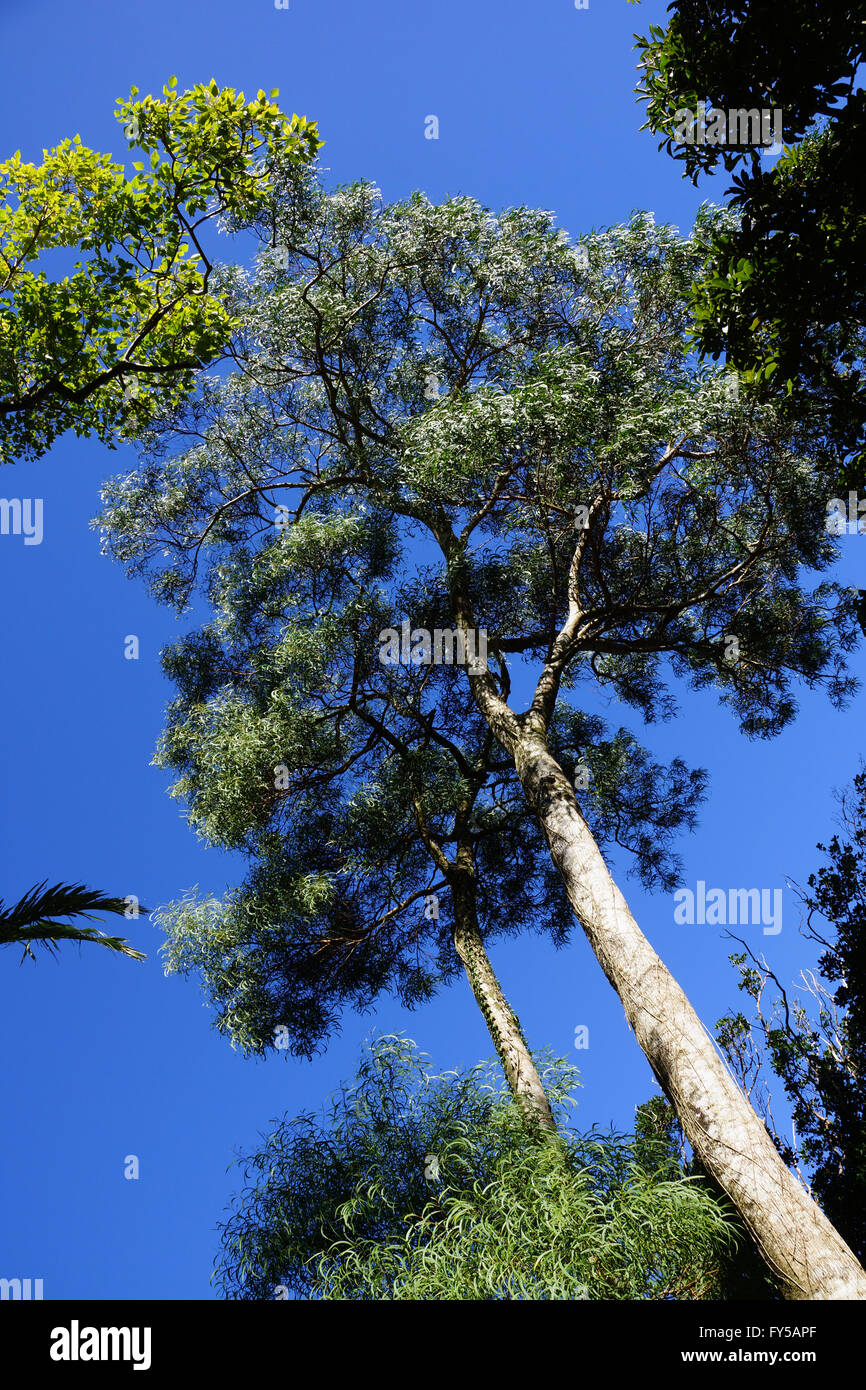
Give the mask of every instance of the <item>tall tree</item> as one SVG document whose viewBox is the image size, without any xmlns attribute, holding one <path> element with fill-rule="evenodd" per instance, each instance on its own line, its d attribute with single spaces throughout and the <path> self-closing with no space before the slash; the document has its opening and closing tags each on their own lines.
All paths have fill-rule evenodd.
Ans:
<svg viewBox="0 0 866 1390">
<path fill-rule="evenodd" d="M 466 197 L 435 206 L 421 195 L 387 209 L 363 183 L 329 194 L 297 170 L 286 178 L 263 234 L 280 256 L 265 255 L 256 280 L 226 273 L 236 312 L 247 324 L 234 349 L 240 373 L 229 383 L 210 382 L 154 446 L 146 467 L 107 490 L 106 542 L 131 568 L 150 572 L 156 594 L 183 604 L 205 556 L 213 596 L 236 561 L 250 568 L 249 548 L 279 568 L 284 540 L 274 532 L 275 509 L 282 506 L 288 536 L 315 517 L 328 529 L 364 513 L 384 519 L 397 539 L 403 596 L 415 584 L 409 631 L 454 629 L 474 654 L 484 630 L 490 659 L 449 668 L 453 687 L 466 689 L 540 827 L 570 903 L 698 1157 L 741 1214 L 788 1297 L 849 1297 L 866 1293 L 866 1278 L 851 1252 L 787 1169 L 687 999 L 640 930 L 605 862 L 556 742 L 557 709 L 580 684 L 614 694 L 650 719 L 669 716 L 675 704 L 662 679 L 662 661 L 699 688 L 715 684 L 750 736 L 771 736 L 793 716 L 792 676 L 825 687 L 838 704 L 852 689 L 843 654 L 855 639 L 855 594 L 828 582 L 809 592 L 798 580 L 834 560 L 837 543 L 824 531 L 824 487 L 839 464 L 810 415 L 782 417 L 771 402 L 738 400 L 730 378 L 697 366 L 687 353 L 688 295 L 702 249 L 644 215 L 574 247 L 547 214 L 519 208 L 495 217 Z M 237 678 L 249 682 L 247 696 L 218 691 L 190 703 L 184 756 L 205 776 L 226 766 L 217 729 L 230 730 L 239 702 L 256 706 L 260 675 L 273 659 L 266 647 Z M 271 745 L 237 739 L 251 797 L 264 795 Z M 343 667 L 377 660 L 377 629 L 360 625 Z M 208 923 L 200 921 L 195 953 L 208 958 Z M 283 661 L 298 648 L 289 627 Z M 435 670 L 422 642 L 417 664 Z M 461 726 L 442 704 L 452 737 Z"/>
<path fill-rule="evenodd" d="M 238 1160 L 247 1181 L 223 1227 L 216 1282 L 226 1297 L 261 1300 L 289 1297 L 366 1300 L 709 1299 L 719 1292 L 719 1272 L 735 1242 L 725 1209 L 673 1161 L 666 1145 L 652 1138 L 573 1130 L 566 1122 L 577 1078 L 574 1068 L 555 1058 L 540 1059 L 539 1068 L 561 1127 L 562 1143 L 542 1145 L 487 1065 L 444 1075 L 429 1071 L 429 1060 L 405 1039 L 384 1036 L 365 1049 L 357 1077 L 334 1096 L 326 1115 L 285 1118 L 266 1138 L 260 1151 Z"/>
<path fill-rule="evenodd" d="M 486 946 L 500 936 L 538 926 L 560 945 L 568 938 L 569 918 L 533 816 L 467 688 L 454 684 L 454 667 L 399 668 L 379 662 L 374 634 L 397 619 L 394 604 L 426 602 L 415 584 L 410 594 L 374 592 L 378 581 L 395 581 L 390 526 L 368 515 L 306 518 L 257 554 L 240 546 L 223 565 L 211 594 L 216 620 L 169 651 L 163 659 L 179 690 L 159 752 L 159 762 L 183 774 L 174 791 L 190 804 L 190 819 L 209 842 L 248 853 L 253 867 L 246 884 L 221 902 L 193 895 L 158 915 L 169 934 L 169 966 L 180 971 L 203 970 L 219 1024 L 244 1051 L 260 1052 L 281 1044 L 308 1055 L 326 1036 L 344 1002 L 366 1007 L 386 988 L 412 1006 L 464 969 L 516 1098 L 553 1124 L 523 1032 L 497 980 Z M 579 743 L 593 791 L 588 812 L 601 843 L 615 838 L 633 851 L 643 881 L 673 885 L 677 874 L 666 848 L 674 827 L 690 822 L 704 779 L 676 760 L 669 770 L 655 765 L 624 730 L 608 739 L 602 719 L 564 711 L 551 736 L 569 764 Z"/>
<path fill-rule="evenodd" d="M 866 148 L 866 93 L 858 84 L 858 71 L 866 55 L 866 6 L 862 0 L 832 0 L 818 9 L 808 0 L 793 0 L 782 24 L 771 0 L 747 0 L 720 6 L 705 0 L 673 0 L 666 29 L 655 26 L 638 41 L 645 76 L 637 92 L 646 103 L 647 125 L 694 182 L 720 164 L 736 173 L 731 190 L 734 216 L 720 218 L 707 244 L 708 266 L 697 278 L 695 297 L 697 341 L 715 359 L 722 355 L 750 381 L 798 397 L 797 410 L 807 400 L 817 407 L 849 459 L 848 480 L 862 487 L 866 481 L 866 385 L 861 374 L 866 327 L 866 206 L 860 174 Z M 722 112 L 778 111 L 786 149 L 772 167 L 760 168 L 760 147 L 749 143 L 717 144 L 711 134 L 714 118 L 708 110 L 702 139 L 688 140 L 682 113 L 698 114 L 698 103 Z"/>
</svg>

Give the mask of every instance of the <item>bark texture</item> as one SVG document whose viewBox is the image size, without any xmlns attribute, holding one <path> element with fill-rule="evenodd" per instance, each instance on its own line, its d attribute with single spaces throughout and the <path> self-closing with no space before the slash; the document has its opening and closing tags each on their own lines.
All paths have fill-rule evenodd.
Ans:
<svg viewBox="0 0 866 1390">
<path fill-rule="evenodd" d="M 516 1016 L 507 1001 L 485 950 L 471 895 L 457 892 L 454 896 L 455 916 L 454 943 L 491 1036 L 512 1094 L 527 1114 L 542 1130 L 555 1134 L 556 1126 L 547 1097 Z"/>
<path fill-rule="evenodd" d="M 656 1076 L 673 1103 L 692 1148 L 743 1217 L 786 1299 L 805 1300 L 866 1299 L 866 1273 L 842 1238 L 780 1158 L 766 1130 L 683 991 L 641 931 L 611 875 L 578 806 L 571 785 L 547 748 L 543 733 L 524 725 L 512 750 L 523 787 L 541 823 L 555 865 L 563 877 L 568 897 L 603 971 L 621 999 L 629 1023 Z"/>
</svg>

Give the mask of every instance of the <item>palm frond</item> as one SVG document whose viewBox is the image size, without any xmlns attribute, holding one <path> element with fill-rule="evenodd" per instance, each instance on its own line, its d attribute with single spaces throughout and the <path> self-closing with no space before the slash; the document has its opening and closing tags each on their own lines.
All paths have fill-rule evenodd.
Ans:
<svg viewBox="0 0 866 1390">
<path fill-rule="evenodd" d="M 31 943 L 36 942 L 49 951 L 56 952 L 59 941 L 94 942 L 136 960 L 145 960 L 145 955 L 129 946 L 124 938 L 104 934 L 95 928 L 81 927 L 57 921 L 56 918 L 81 918 L 94 921 L 100 912 L 124 916 L 127 909 L 127 900 L 108 896 L 83 884 L 58 883 L 48 888 L 45 880 L 29 890 L 16 904 L 7 908 L 0 898 L 0 945 L 24 945 L 24 957 L 34 958 Z"/>
</svg>

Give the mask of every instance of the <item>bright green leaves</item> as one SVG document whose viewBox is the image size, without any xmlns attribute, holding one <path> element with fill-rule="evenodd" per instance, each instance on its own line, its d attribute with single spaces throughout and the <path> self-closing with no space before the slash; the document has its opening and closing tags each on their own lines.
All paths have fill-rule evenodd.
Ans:
<svg viewBox="0 0 866 1390">
<path fill-rule="evenodd" d="M 19 152 L 0 166 L 0 461 L 40 456 L 66 428 L 107 441 L 139 431 L 153 415 L 169 413 L 191 391 L 194 368 L 214 359 L 227 344 L 234 322 L 210 286 L 211 265 L 202 238 L 205 224 L 220 216 L 234 226 L 249 225 L 266 208 L 276 165 L 312 160 L 321 144 L 314 124 L 294 115 L 289 121 L 263 92 L 248 104 L 243 94 L 211 84 L 178 94 L 174 78 L 159 99 L 149 96 L 118 103 L 117 114 L 128 143 L 144 152 L 148 161 L 134 160 L 135 175 L 128 179 L 121 164 L 82 145 L 78 136 L 45 153 L 42 165 L 23 163 Z M 52 278 L 44 268 L 46 252 L 83 252 L 62 278 Z"/>
<path fill-rule="evenodd" d="M 116 114 L 130 143 L 149 153 L 157 182 L 171 191 L 189 218 L 205 209 L 211 197 L 220 197 L 226 213 L 244 220 L 252 219 L 260 205 L 263 182 L 256 162 L 260 161 L 268 168 L 277 157 L 301 161 L 312 161 L 323 142 L 319 139 L 316 124 L 296 115 L 289 120 L 262 91 L 249 103 L 241 92 L 219 87 L 215 80 L 178 94 L 175 81 L 163 89 L 163 101 L 150 97 L 118 103 Z"/>
<path fill-rule="evenodd" d="M 719 1262 L 734 1241 L 722 1207 L 697 1180 L 687 1178 L 664 1140 L 648 1134 L 576 1133 L 566 1125 L 578 1080 L 575 1067 L 547 1054 L 534 1059 L 562 1128 L 561 1142 L 538 1145 L 489 1063 L 461 1072 L 436 1073 L 411 1042 L 398 1037 L 379 1037 L 365 1048 L 357 1077 L 332 1098 L 323 1121 L 308 1114 L 285 1120 L 269 1135 L 260 1152 L 241 1161 L 247 1183 L 223 1227 L 218 1281 L 226 1297 L 270 1300 L 282 1286 L 302 1298 L 341 1300 L 532 1300 L 708 1298 L 717 1292 Z"/>
</svg>

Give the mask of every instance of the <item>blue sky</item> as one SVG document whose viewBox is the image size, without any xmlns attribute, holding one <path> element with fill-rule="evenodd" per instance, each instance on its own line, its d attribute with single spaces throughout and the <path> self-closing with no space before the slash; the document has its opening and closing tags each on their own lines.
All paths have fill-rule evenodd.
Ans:
<svg viewBox="0 0 866 1390">
<path fill-rule="evenodd" d="M 663 4 L 597 0 L 578 11 L 571 0 L 440 0 L 410 4 L 403 0 L 292 0 L 287 11 L 266 0 L 149 0 L 149 4 L 0 0 L 0 44 L 7 58 L 0 95 L 0 150 L 33 159 L 69 135 L 125 158 L 126 145 L 111 112 L 132 85 L 154 92 L 174 73 L 181 88 L 210 79 L 251 92 L 279 87 L 283 108 L 318 120 L 330 181 L 371 178 L 393 199 L 420 187 L 433 199 L 466 192 L 494 208 L 516 204 L 550 208 L 573 235 L 624 220 L 637 207 L 688 230 L 700 200 L 724 194 L 725 175 L 694 190 L 639 125 L 632 32 L 662 21 Z M 408 1032 L 442 1068 L 470 1065 L 493 1051 L 467 985 L 459 983 L 413 1015 L 386 999 L 372 1016 L 346 1015 L 326 1054 L 309 1063 L 293 1059 L 243 1060 L 213 1031 L 196 982 L 163 978 L 157 931 L 143 919 L 129 924 L 132 939 L 149 957 L 141 966 L 92 947 L 21 965 L 11 949 L 0 954 L 0 1125 L 0 1276 L 43 1278 L 46 1298 L 208 1298 L 218 1221 L 236 1184 L 226 1165 L 280 1114 L 315 1108 L 355 1067 L 359 1046 L 371 1029 Z M 200 845 L 165 792 L 168 778 L 149 765 L 171 689 L 159 670 L 159 650 L 183 628 L 105 557 L 88 522 L 98 512 L 100 483 L 135 456 L 65 437 L 45 459 L 4 469 L 2 495 L 44 499 L 44 540 L 37 547 L 0 535 L 2 611 L 2 895 L 8 902 L 42 878 L 80 880 L 156 908 L 194 885 L 218 892 L 240 876 L 237 861 Z M 771 743 L 750 745 L 708 693 L 685 695 L 677 722 L 646 730 L 621 706 L 607 716 L 632 728 L 660 761 L 678 755 L 711 773 L 699 831 L 681 840 L 685 884 L 783 888 L 786 875 L 803 881 L 818 861 L 814 842 L 831 834 L 832 792 L 855 774 L 861 748 L 862 696 L 840 715 L 820 695 L 803 691 L 797 724 Z M 560 953 L 535 936 L 495 947 L 494 963 L 533 1047 L 549 1046 L 581 1065 L 580 1123 L 625 1126 L 655 1088 L 614 995 L 582 938 Z M 739 998 L 721 928 L 675 926 L 671 898 L 645 895 L 632 880 L 623 883 L 635 914 L 709 1026 Z M 815 959 L 797 932 L 796 901 L 786 889 L 781 934 L 743 929 L 786 982 Z M 847 537 L 839 577 L 862 585 L 864 539 Z M 140 660 L 123 659 L 127 634 L 140 637 Z M 573 1051 L 575 1027 L 588 1025 L 590 1048 Z M 140 1158 L 140 1180 L 123 1178 L 128 1154 Z M 425 117 L 439 117 L 439 140 L 424 139 Z"/>
</svg>

